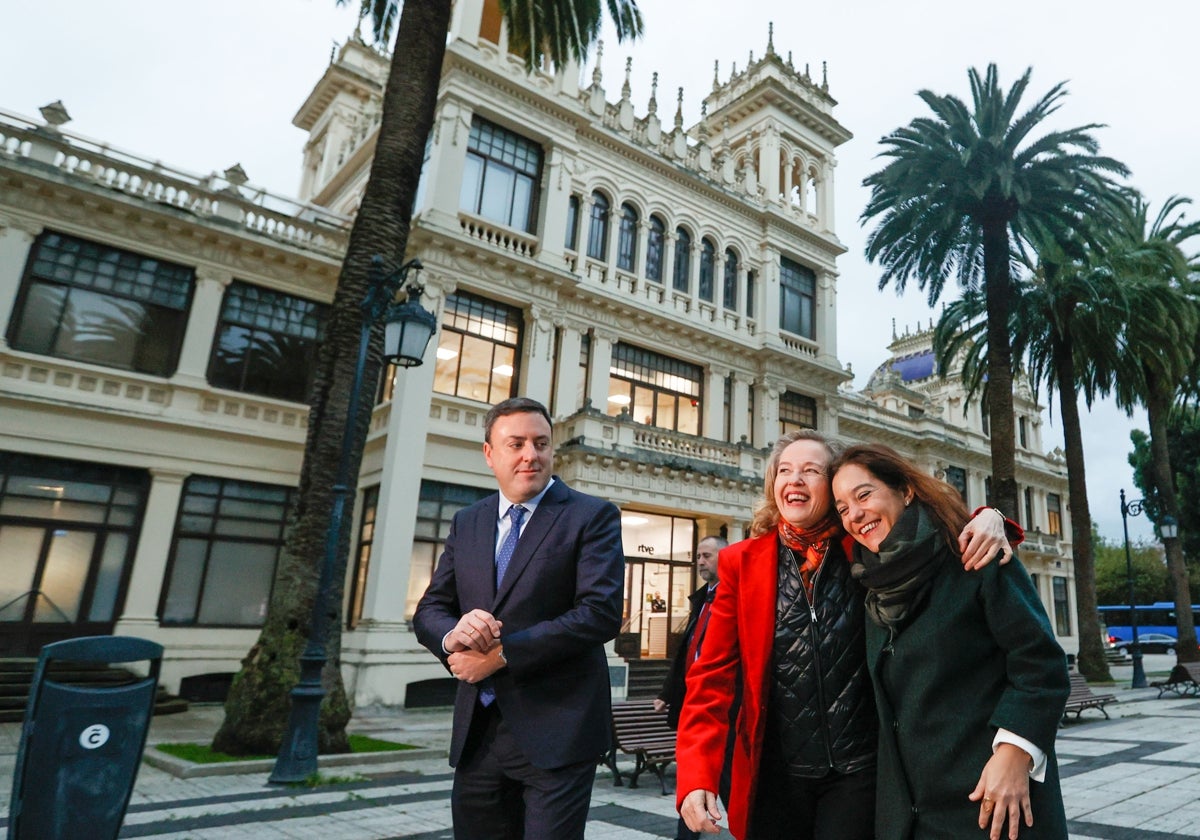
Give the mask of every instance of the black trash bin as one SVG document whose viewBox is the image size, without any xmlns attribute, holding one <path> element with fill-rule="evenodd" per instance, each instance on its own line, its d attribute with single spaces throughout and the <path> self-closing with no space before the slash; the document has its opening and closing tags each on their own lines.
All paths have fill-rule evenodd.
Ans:
<svg viewBox="0 0 1200 840">
<path fill-rule="evenodd" d="M 131 794 L 151 720 L 163 649 L 161 645 L 140 638 L 104 636 L 73 639 L 44 646 L 35 671 L 15 766 L 9 820 L 8 840 L 103 840 L 117 838 Z M 118 663 L 150 661 L 149 675 L 132 683 L 113 686 L 77 686 L 60 682 L 48 675 L 50 663 L 57 661 Z"/>
</svg>

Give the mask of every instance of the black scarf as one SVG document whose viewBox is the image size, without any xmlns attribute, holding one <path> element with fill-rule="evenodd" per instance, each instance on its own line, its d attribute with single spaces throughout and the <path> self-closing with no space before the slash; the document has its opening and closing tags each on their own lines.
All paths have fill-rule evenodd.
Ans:
<svg viewBox="0 0 1200 840">
<path fill-rule="evenodd" d="M 881 544 L 877 555 L 860 544 L 855 545 L 852 573 L 868 591 L 865 608 L 873 621 L 881 627 L 898 630 L 919 613 L 927 600 L 933 579 L 949 552 L 941 526 L 929 508 L 919 501 L 905 509 Z"/>
</svg>

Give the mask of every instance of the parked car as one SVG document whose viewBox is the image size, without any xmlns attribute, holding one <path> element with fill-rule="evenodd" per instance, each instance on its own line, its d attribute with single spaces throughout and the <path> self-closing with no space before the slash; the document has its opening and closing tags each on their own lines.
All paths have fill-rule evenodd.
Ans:
<svg viewBox="0 0 1200 840">
<path fill-rule="evenodd" d="M 1176 653 L 1177 639 L 1166 634 L 1158 633 L 1139 634 L 1139 644 L 1143 653 L 1165 653 L 1171 655 Z M 1112 646 L 1123 653 L 1128 653 L 1132 641 L 1118 641 Z"/>
</svg>

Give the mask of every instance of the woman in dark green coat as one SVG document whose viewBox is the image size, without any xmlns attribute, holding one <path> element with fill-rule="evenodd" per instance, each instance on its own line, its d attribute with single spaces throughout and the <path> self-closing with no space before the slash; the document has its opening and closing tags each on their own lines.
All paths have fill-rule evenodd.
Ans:
<svg viewBox="0 0 1200 840">
<path fill-rule="evenodd" d="M 956 489 L 922 472 L 885 445 L 853 445 L 830 465 L 835 506 L 848 533 L 855 539 L 854 573 L 867 590 L 867 654 L 880 720 L 876 827 L 878 840 L 924 840 L 928 838 L 1068 838 L 1053 744 L 1069 690 L 1065 659 L 1030 577 L 1019 564 L 992 564 L 978 573 L 966 573 L 958 559 L 957 536 L 969 514 Z"/>
</svg>

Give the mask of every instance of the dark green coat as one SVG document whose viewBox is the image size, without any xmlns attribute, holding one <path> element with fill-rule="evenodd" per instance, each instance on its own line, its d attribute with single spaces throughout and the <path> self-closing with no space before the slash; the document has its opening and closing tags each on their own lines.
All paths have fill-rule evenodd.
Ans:
<svg viewBox="0 0 1200 840">
<path fill-rule="evenodd" d="M 994 562 L 978 572 L 967 572 L 949 556 L 936 577 L 926 607 L 889 642 L 889 632 L 867 619 L 867 653 L 880 719 L 877 812 L 877 840 L 922 840 L 926 838 L 987 838 L 978 825 L 979 804 L 967 800 L 992 752 L 992 740 L 999 727 L 1030 740 L 1048 754 L 1045 782 L 1029 781 L 1035 827 L 1020 826 L 1020 838 L 1068 838 L 1053 743 L 1070 688 L 1065 659 L 1029 576 L 1018 561 L 1002 566 Z"/>
</svg>

